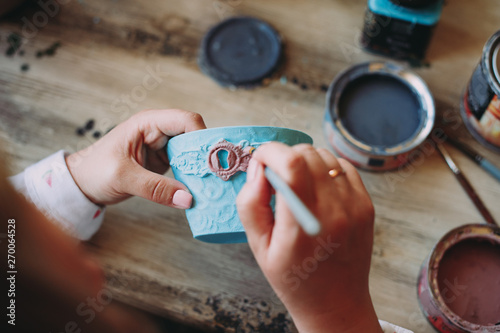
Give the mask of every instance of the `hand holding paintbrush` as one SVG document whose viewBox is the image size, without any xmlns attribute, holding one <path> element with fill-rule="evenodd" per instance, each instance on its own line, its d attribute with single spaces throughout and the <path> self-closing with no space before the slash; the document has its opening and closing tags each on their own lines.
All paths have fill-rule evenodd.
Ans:
<svg viewBox="0 0 500 333">
<path fill-rule="evenodd" d="M 290 312 L 300 332 L 330 332 L 333 326 L 339 333 L 355 328 L 364 332 L 381 332 L 369 293 L 368 280 L 373 239 L 374 212 L 372 203 L 359 175 L 353 166 L 344 160 L 335 158 L 333 154 L 324 149 L 316 149 L 309 145 L 286 146 L 278 143 L 271 143 L 260 146 L 253 154 L 247 173 L 247 181 L 237 198 L 238 212 L 246 231 L 249 243 L 258 263 L 275 291 Z M 307 223 L 298 224 L 300 218 L 291 206 L 295 205 L 283 188 L 290 188 L 320 224 L 321 230 L 308 229 Z M 273 194 L 273 185 L 276 190 L 276 204 L 274 213 L 269 204 Z M 319 231 L 317 237 L 311 237 L 305 231 Z M 276 179 L 281 180 L 287 186 L 276 185 Z"/>
</svg>

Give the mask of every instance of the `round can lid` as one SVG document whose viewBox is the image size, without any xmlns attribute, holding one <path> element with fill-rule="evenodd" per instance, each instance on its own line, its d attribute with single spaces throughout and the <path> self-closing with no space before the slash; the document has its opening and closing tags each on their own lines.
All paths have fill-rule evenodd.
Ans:
<svg viewBox="0 0 500 333">
<path fill-rule="evenodd" d="M 258 19 L 250 17 L 235 17 L 226 20 L 211 28 L 203 39 L 198 62 L 202 71 L 223 86 L 250 87 L 261 84 L 264 79 L 270 77 L 278 67 L 282 54 L 282 43 L 281 38 L 277 31 L 268 24 Z"/>
</svg>

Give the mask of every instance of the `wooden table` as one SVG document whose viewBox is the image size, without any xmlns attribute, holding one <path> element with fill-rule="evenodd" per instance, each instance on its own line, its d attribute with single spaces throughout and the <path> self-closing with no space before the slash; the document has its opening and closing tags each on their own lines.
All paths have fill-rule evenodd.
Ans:
<svg viewBox="0 0 500 333">
<path fill-rule="evenodd" d="M 321 129 L 325 102 L 324 85 L 328 85 L 339 71 L 359 62 L 380 58 L 363 52 L 358 44 L 366 2 L 362 0 L 254 0 L 212 1 L 190 0 L 111 1 L 84 0 L 65 2 L 54 15 L 47 15 L 46 25 L 39 5 L 25 6 L 14 15 L 0 20 L 0 132 L 13 173 L 60 149 L 76 151 L 95 141 L 91 132 L 83 138 L 74 132 L 89 119 L 96 119 L 96 129 L 103 132 L 143 108 L 181 108 L 201 113 L 209 127 L 232 125 L 270 125 L 290 127 L 310 133 L 318 147 L 326 146 Z M 260 271 L 247 245 L 212 245 L 193 240 L 183 212 L 135 198 L 109 208 L 103 227 L 88 245 L 102 261 L 116 299 L 171 318 L 207 329 L 216 327 L 228 332 L 276 332 L 293 330 L 291 321 Z M 439 155 L 432 152 L 423 162 L 392 173 L 361 173 L 376 206 L 376 225 L 371 280 L 371 291 L 379 317 L 418 332 L 433 332 L 420 311 L 416 296 L 416 281 L 420 266 L 438 239 L 449 230 L 466 223 L 482 221 L 481 217 Z M 499 28 L 500 12 L 494 0 L 448 0 L 428 52 L 429 67 L 415 69 L 429 85 L 434 95 L 439 115 L 436 124 L 467 140 L 485 156 L 500 166 L 500 156 L 483 147 L 470 137 L 459 116 L 459 103 L 463 90 L 479 59 L 484 42 Z M 234 91 L 221 88 L 198 70 L 196 61 L 198 46 L 206 30 L 224 18 L 238 14 L 255 16 L 270 22 L 286 39 L 286 60 L 282 73 L 288 82 L 273 81 L 268 87 Z M 456 150 L 449 149 L 495 217 L 500 221 L 500 184 Z M 23 55 L 6 56 L 7 38 L 13 31 L 24 35 Z M 161 81 L 155 89 L 139 89 L 150 70 L 161 72 Z M 45 50 L 57 42 L 61 44 L 54 54 L 37 57 L 37 51 Z M 39 25 L 38 30 L 23 28 L 23 17 Z M 29 64 L 29 70 L 20 70 L 23 64 Z M 119 101 L 129 95 L 129 102 Z"/>
</svg>

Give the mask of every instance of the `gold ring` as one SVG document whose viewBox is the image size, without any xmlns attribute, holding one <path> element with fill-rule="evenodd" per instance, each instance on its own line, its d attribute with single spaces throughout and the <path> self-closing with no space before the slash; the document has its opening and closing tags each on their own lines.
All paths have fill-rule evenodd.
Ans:
<svg viewBox="0 0 500 333">
<path fill-rule="evenodd" d="M 345 174 L 345 171 L 342 169 L 330 169 L 328 173 L 331 178 L 336 178 L 337 176 Z"/>
</svg>

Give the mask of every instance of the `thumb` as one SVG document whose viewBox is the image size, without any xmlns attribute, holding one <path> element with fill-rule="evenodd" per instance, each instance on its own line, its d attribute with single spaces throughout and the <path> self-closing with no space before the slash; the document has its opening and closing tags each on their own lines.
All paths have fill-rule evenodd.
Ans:
<svg viewBox="0 0 500 333">
<path fill-rule="evenodd" d="M 185 185 L 176 180 L 147 170 L 138 164 L 135 164 L 128 173 L 129 177 L 122 183 L 123 191 L 131 195 L 138 196 L 157 203 L 168 206 L 177 208 L 186 209 L 190 208 L 192 203 L 192 196 Z"/>
<path fill-rule="evenodd" d="M 270 205 L 272 189 L 265 177 L 263 164 L 254 159 L 251 159 L 247 171 L 247 181 L 239 193 L 236 202 L 240 219 L 245 229 L 250 247 L 257 257 L 257 253 L 268 248 L 271 237 L 274 224 L 274 214 Z"/>
</svg>

